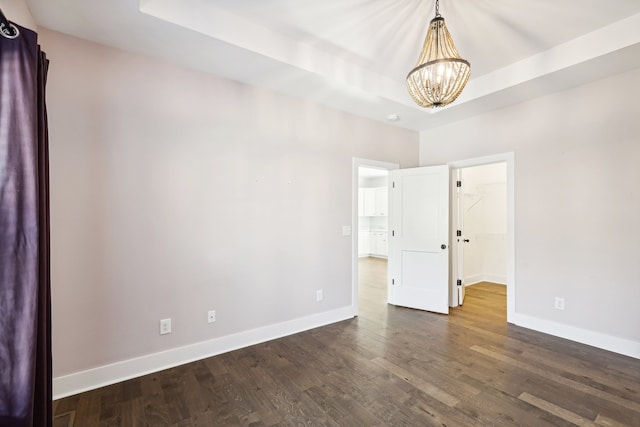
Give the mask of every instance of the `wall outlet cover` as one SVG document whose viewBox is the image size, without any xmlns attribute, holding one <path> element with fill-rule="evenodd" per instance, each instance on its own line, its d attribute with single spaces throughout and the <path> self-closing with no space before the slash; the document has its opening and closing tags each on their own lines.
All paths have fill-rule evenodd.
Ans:
<svg viewBox="0 0 640 427">
<path fill-rule="evenodd" d="M 160 335 L 168 334 L 171 333 L 171 318 L 166 318 L 168 319 L 164 319 L 160 320 Z"/>
</svg>

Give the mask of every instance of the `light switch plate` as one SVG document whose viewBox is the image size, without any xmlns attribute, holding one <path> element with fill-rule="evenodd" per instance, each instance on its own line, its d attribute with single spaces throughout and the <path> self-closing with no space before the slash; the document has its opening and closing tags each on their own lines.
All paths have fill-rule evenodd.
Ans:
<svg viewBox="0 0 640 427">
<path fill-rule="evenodd" d="M 351 230 L 352 230 L 351 226 L 347 225 L 345 226 L 343 226 L 342 231 L 343 236 L 350 236 L 351 234 Z"/>
</svg>

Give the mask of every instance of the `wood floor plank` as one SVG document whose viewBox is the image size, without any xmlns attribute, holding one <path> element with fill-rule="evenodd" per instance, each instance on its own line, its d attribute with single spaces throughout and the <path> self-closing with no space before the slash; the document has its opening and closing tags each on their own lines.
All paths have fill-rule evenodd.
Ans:
<svg viewBox="0 0 640 427">
<path fill-rule="evenodd" d="M 595 421 L 596 425 L 604 427 L 623 427 L 633 425 L 640 425 L 636 423 L 632 424 L 621 423 L 617 421 L 601 415 L 598 415 Z"/>
<path fill-rule="evenodd" d="M 372 362 L 384 368 L 401 379 L 407 382 L 418 389 L 447 405 L 454 406 L 460 401 L 456 397 L 439 388 L 433 384 L 423 379 L 409 371 L 382 358 L 375 358 Z"/>
<path fill-rule="evenodd" d="M 634 381 L 630 380 L 628 376 L 617 373 L 614 369 L 607 369 L 606 373 L 598 370 L 598 366 L 582 359 L 570 358 L 560 353 L 548 351 L 521 343 L 519 344 L 526 350 L 519 356 L 520 360 L 543 369 L 551 369 L 557 372 L 562 372 L 564 376 L 572 377 L 589 383 L 592 387 L 605 390 L 610 393 L 617 394 L 621 397 L 633 401 L 640 402 L 640 397 L 637 390 L 637 385 Z"/>
<path fill-rule="evenodd" d="M 506 286 L 484 282 L 468 287 L 464 306 L 450 310 L 449 316 L 391 306 L 386 303 L 386 259 L 359 259 L 360 270 L 359 294 L 360 313 L 356 318 L 213 357 L 56 401 L 53 406 L 55 415 L 75 412 L 75 427 L 112 426 L 132 427 L 143 426 L 368 426 L 515 426 L 550 427 L 580 425 L 640 427 L 640 361 L 515 326 L 506 323 Z"/>
<path fill-rule="evenodd" d="M 473 346 L 471 349 L 478 352 L 516 367 L 523 369 L 564 385 L 566 385 L 580 391 L 617 404 L 633 411 L 640 413 L 640 404 L 611 394 L 576 381 L 523 362 L 479 346 Z"/>
<path fill-rule="evenodd" d="M 571 412 L 552 403 L 527 393 L 522 393 L 518 398 L 524 401 L 543 410 L 553 414 L 565 420 L 582 427 L 597 427 L 596 423 L 575 413 Z"/>
</svg>

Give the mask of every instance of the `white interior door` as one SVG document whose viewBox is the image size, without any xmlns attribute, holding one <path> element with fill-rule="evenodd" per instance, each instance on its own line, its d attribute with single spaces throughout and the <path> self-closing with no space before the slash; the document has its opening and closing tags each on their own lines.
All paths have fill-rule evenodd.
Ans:
<svg viewBox="0 0 640 427">
<path fill-rule="evenodd" d="M 390 173 L 391 193 L 390 214 L 389 291 L 389 304 L 448 314 L 449 306 L 449 249 L 449 166 L 438 166 L 396 170 Z"/>
</svg>

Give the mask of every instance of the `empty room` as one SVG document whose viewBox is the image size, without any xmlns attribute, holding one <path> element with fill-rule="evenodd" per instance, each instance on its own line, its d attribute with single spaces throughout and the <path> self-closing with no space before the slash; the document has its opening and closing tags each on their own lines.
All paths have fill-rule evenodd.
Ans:
<svg viewBox="0 0 640 427">
<path fill-rule="evenodd" d="M 499 1 L 427 0 L 315 1 L 301 0 L 0 0 L 0 427 L 165 426 L 640 426 L 640 95 L 640 3 L 636 0 Z"/>
</svg>

